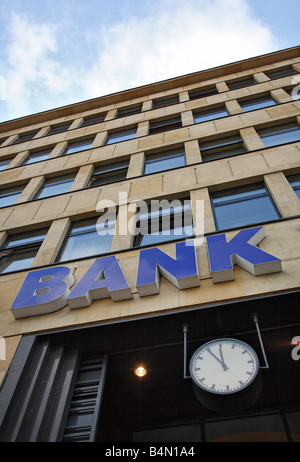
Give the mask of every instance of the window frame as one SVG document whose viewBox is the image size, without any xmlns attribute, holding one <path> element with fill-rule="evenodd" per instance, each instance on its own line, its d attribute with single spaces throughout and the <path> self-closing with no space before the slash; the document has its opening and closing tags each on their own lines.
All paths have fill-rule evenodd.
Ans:
<svg viewBox="0 0 300 462">
<path fill-rule="evenodd" d="M 193 111 L 193 115 L 194 123 L 197 124 L 206 122 L 214 120 L 221 118 L 230 116 L 225 104 L 214 107 L 203 110 L 201 110 Z M 203 118 L 203 120 L 197 120 L 198 116 L 199 117 Z"/>
<path fill-rule="evenodd" d="M 128 117 L 132 115 L 138 114 L 142 112 L 142 108 L 143 104 L 141 103 L 138 104 L 124 107 L 122 107 L 118 108 L 116 116 L 116 119 L 126 117 Z"/>
<path fill-rule="evenodd" d="M 116 162 L 112 164 L 109 164 L 101 166 L 95 167 L 93 172 L 91 176 L 87 187 L 90 188 L 100 186 L 111 183 L 114 183 L 120 181 L 124 181 L 126 178 L 129 166 L 129 159 L 124 161 Z M 121 174 L 114 175 L 114 173 L 119 171 L 126 173 L 123 178 L 116 179 L 112 179 L 106 182 L 102 182 L 97 183 L 97 179 L 103 177 L 108 179 Z M 103 169 L 103 171 L 100 170 Z M 96 183 L 98 184 L 92 184 Z"/>
<path fill-rule="evenodd" d="M 245 113 L 269 107 L 273 107 L 279 103 L 269 94 L 270 95 L 264 95 L 259 97 L 255 96 L 255 97 L 239 99 L 238 102 L 240 106 Z M 255 107 L 255 102 L 263 101 L 264 100 L 268 100 L 272 103 L 271 104 L 267 104 L 256 106 L 258 107 L 251 108 L 253 104 Z"/>
<path fill-rule="evenodd" d="M 8 159 L 4 159 L 0 160 L 0 172 L 4 171 L 8 166 L 12 160 L 14 158 L 10 158 Z M 4 164 L 4 168 L 2 168 L 2 164 Z"/>
<path fill-rule="evenodd" d="M 207 162 L 221 159 L 238 155 L 247 154 L 248 150 L 240 134 L 235 134 L 233 135 L 214 139 L 201 143 L 201 139 L 199 142 L 200 153 L 202 158 L 202 162 Z M 209 147 L 210 143 L 214 146 L 214 143 L 216 143 L 215 147 Z M 223 142 L 220 144 L 219 142 Z"/>
<path fill-rule="evenodd" d="M 49 148 L 51 149 L 47 149 L 31 152 L 30 152 L 26 158 L 22 163 L 21 165 L 23 166 L 44 161 L 48 159 L 53 149 L 53 147 Z M 34 160 L 35 156 L 38 157 L 38 156 L 42 156 L 43 157 L 39 160 Z M 45 156 L 42 155 L 46 154 L 45 155 Z"/>
<path fill-rule="evenodd" d="M 237 79 L 233 79 L 225 82 L 227 84 L 229 91 L 232 91 L 251 86 L 255 85 L 258 83 L 255 79 L 253 75 L 246 77 L 241 77 Z"/>
<path fill-rule="evenodd" d="M 100 231 L 104 229 L 104 228 L 114 230 L 116 225 L 116 221 L 113 217 L 111 220 L 106 220 L 109 226 L 105 226 L 105 222 L 101 221 L 98 226 L 97 221 L 100 217 L 96 217 L 88 218 L 72 222 L 68 230 L 55 262 L 64 262 L 89 258 L 99 255 L 103 255 L 110 252 L 111 244 L 112 244 L 113 232 L 109 233 L 110 238 L 108 244 L 109 248 L 104 249 L 104 251 L 98 252 L 94 252 L 88 253 L 84 255 L 78 255 L 73 258 L 67 258 L 63 256 L 66 251 L 67 257 L 70 250 L 66 248 L 72 240 L 78 236 L 86 236 L 98 233 L 97 226 L 99 227 Z M 104 236 L 99 236 L 100 238 Z"/>
<path fill-rule="evenodd" d="M 149 130 L 148 134 L 151 135 L 164 132 L 169 131 L 180 128 L 182 128 L 182 120 L 181 115 L 177 116 L 173 116 L 165 118 L 159 119 L 155 119 L 149 122 Z"/>
<path fill-rule="evenodd" d="M 260 128 L 256 128 L 257 133 L 267 149 L 272 147 L 290 143 L 295 143 L 300 141 L 300 125 L 296 122 L 288 122 L 286 123 L 274 125 L 259 129 Z M 271 140 L 275 138 L 272 137 L 277 137 L 281 136 L 285 133 L 294 132 L 298 131 L 299 135 L 299 139 L 292 139 L 288 140 L 284 139 L 280 142 L 270 143 Z M 287 130 L 280 130 L 280 128 L 286 127 L 290 126 L 293 129 L 289 130 L 287 127 Z M 269 140 L 266 144 L 265 140 Z M 270 135 L 267 134 L 270 132 Z"/>
<path fill-rule="evenodd" d="M 295 174 L 297 175 L 292 175 L 287 177 L 287 179 L 289 182 L 294 191 L 299 199 L 300 199 L 300 174 Z M 296 183 L 295 185 L 292 183 Z"/>
<path fill-rule="evenodd" d="M 219 93 L 216 86 L 215 85 L 204 88 L 201 89 L 201 88 L 190 90 L 188 92 L 190 101 L 198 99 L 204 98 L 215 95 L 219 94 Z"/>
<path fill-rule="evenodd" d="M 275 69 L 270 69 L 266 71 L 264 71 L 264 73 L 270 80 L 274 80 L 287 77 L 298 74 L 299 72 L 291 66 L 284 67 Z M 270 76 L 271 74 L 271 78 Z"/>
<path fill-rule="evenodd" d="M 24 187 L 24 185 L 17 185 L 17 186 L 6 188 L 0 190 L 0 208 L 1 208 L 13 205 L 18 197 L 20 196 L 23 191 Z M 5 197 L 14 197 L 14 198 L 13 202 L 10 202 L 7 204 L 2 205 L 1 202 Z M 15 190 L 17 191 L 14 193 L 9 191 L 12 191 Z"/>
<path fill-rule="evenodd" d="M 179 104 L 180 103 L 178 94 L 175 95 L 161 98 L 153 99 L 152 104 L 152 109 L 158 109 L 164 107 L 170 106 L 175 104 Z"/>
<path fill-rule="evenodd" d="M 74 180 L 76 175 L 76 173 L 73 173 L 69 174 L 61 175 L 59 176 L 46 178 L 43 184 L 39 189 L 35 196 L 34 195 L 34 200 L 40 199 L 44 199 L 49 197 L 53 197 L 57 195 L 63 194 L 69 192 L 70 187 Z M 46 195 L 42 195 L 42 193 L 52 186 L 54 186 L 52 187 L 58 186 L 63 184 L 69 184 L 69 186 L 68 190 L 64 191 L 59 191 L 53 194 Z M 57 183 L 52 185 L 51 186 L 51 182 L 54 182 L 56 179 Z"/>
<path fill-rule="evenodd" d="M 133 127 L 127 129 L 116 131 L 108 132 L 107 139 L 106 137 L 105 145 L 110 145 L 121 142 L 126 141 L 128 141 L 136 138 L 137 128 L 138 127 Z M 124 134 L 124 137 L 121 135 Z M 120 138 L 121 139 L 117 139 L 115 138 Z M 126 134 L 127 132 L 128 136 Z M 130 135 L 135 135 L 133 136 Z"/>
<path fill-rule="evenodd" d="M 30 141 L 38 134 L 39 130 L 36 130 L 32 131 L 26 132 L 19 134 L 18 133 L 18 138 L 12 143 L 13 145 L 16 144 L 24 142 Z"/>
<path fill-rule="evenodd" d="M 193 230 L 193 220 L 191 200 L 188 198 L 183 199 L 173 199 L 170 203 L 171 206 L 174 201 L 181 201 L 181 210 L 177 212 L 174 210 L 179 206 L 164 208 L 163 212 L 159 206 L 159 210 L 148 210 L 153 205 L 147 204 L 147 211 L 144 210 L 145 206 L 143 205 L 137 215 L 136 220 L 136 225 L 141 223 L 138 229 L 140 230 L 146 226 L 148 231 L 150 225 L 150 232 L 151 230 L 151 226 L 158 223 L 159 231 L 152 233 L 142 233 L 139 231 L 135 235 L 133 243 L 133 248 L 159 244 L 190 238 L 194 235 Z M 175 226 L 175 216 L 181 216 L 181 226 Z M 165 216 L 168 220 L 169 227 L 161 229 Z M 186 225 L 185 213 L 188 212 L 188 218 L 191 222 L 191 224 Z M 176 229 L 181 229 L 182 233 L 173 235 L 172 232 Z M 186 233 L 184 230 L 186 227 L 191 230 L 191 233 Z M 149 238 L 151 242 L 147 242 L 147 236 L 152 236 Z M 163 213 L 166 211 L 170 211 L 168 218 L 168 213 Z M 162 201 L 157 201 L 159 205 Z M 166 236 L 166 238 L 162 238 L 162 236 Z M 142 243 L 144 239 L 146 242 Z"/>
<path fill-rule="evenodd" d="M 104 121 L 106 117 L 107 113 L 94 115 L 92 116 L 84 117 L 84 119 L 80 126 L 80 128 L 86 127 L 100 123 L 104 122 Z"/>
<path fill-rule="evenodd" d="M 85 138 L 80 140 L 68 142 L 68 145 L 62 154 L 63 156 L 70 155 L 74 154 L 78 152 L 82 152 L 91 149 L 92 145 L 94 141 L 94 137 L 92 138 Z M 87 147 L 82 148 L 80 147 L 85 146 Z M 71 149 L 72 151 L 73 152 L 69 152 Z M 74 149 L 76 149 L 77 150 L 72 150 Z M 78 147 L 78 149 L 75 148 Z"/>
<path fill-rule="evenodd" d="M 71 122 L 67 122 L 67 123 L 56 124 L 50 127 L 50 129 L 47 133 L 46 136 L 50 136 L 62 133 L 69 130 L 70 126 L 71 126 Z"/>
<path fill-rule="evenodd" d="M 213 192 L 210 193 L 210 199 L 216 230 L 220 231 L 241 228 L 254 225 L 255 224 L 262 223 L 262 221 L 247 221 L 243 223 L 233 224 L 233 226 L 225 226 L 220 223 L 220 220 L 217 215 L 216 208 L 233 204 L 259 199 L 264 197 L 268 198 L 271 211 L 275 213 L 274 217 L 263 221 L 264 222 L 276 221 L 281 218 L 281 216 L 267 187 L 264 182 L 255 183 L 236 187 Z M 224 197 L 223 203 L 218 204 L 214 203 L 214 199 L 220 199 Z M 243 220 L 242 216 L 239 221 Z M 229 200 L 225 198 L 229 196 Z M 240 195 L 244 194 L 244 196 Z"/>
<path fill-rule="evenodd" d="M 146 154 L 145 157 L 144 167 L 143 174 L 145 175 L 149 175 L 151 174 L 170 170 L 174 168 L 180 168 L 186 166 L 186 157 L 184 145 L 183 147 L 175 148 L 169 150 Z M 164 161 L 173 159 L 172 158 L 178 159 L 182 158 L 183 162 L 182 165 L 177 165 L 174 167 L 168 168 L 157 169 L 153 171 L 147 171 L 147 166 L 154 165 L 160 161 L 164 162 Z"/>
<path fill-rule="evenodd" d="M 32 267 L 32 264 L 48 232 L 49 228 L 42 228 L 40 229 L 9 235 L 3 244 L 0 248 L 0 275 L 10 273 L 17 271 L 21 271 L 26 270 Z M 9 266 L 16 261 L 26 260 L 29 258 L 32 260 L 30 266 L 27 265 L 24 267 L 6 271 Z M 25 257 L 27 253 L 31 256 L 26 257 L 28 258 L 13 258 L 15 257 L 25 255 Z M 3 266 L 6 262 L 5 259 L 6 257 L 9 264 L 3 270 Z M 32 237 L 30 240 L 30 234 Z M 31 255 L 33 252 L 34 256 Z M 12 258 L 10 261 L 10 256 Z"/>
</svg>

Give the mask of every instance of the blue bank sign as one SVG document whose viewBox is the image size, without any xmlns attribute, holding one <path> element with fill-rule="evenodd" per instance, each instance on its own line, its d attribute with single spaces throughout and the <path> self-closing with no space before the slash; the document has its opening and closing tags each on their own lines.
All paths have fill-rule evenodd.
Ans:
<svg viewBox="0 0 300 462">
<path fill-rule="evenodd" d="M 52 267 L 29 272 L 11 307 L 11 311 L 16 319 L 54 312 L 61 309 L 67 305 L 72 309 L 82 308 L 90 305 L 94 300 L 103 299 L 110 297 L 114 302 L 133 298 L 131 290 L 115 256 L 106 256 L 96 260 L 73 289 L 69 290 L 74 284 L 74 279 L 70 269 L 65 266 Z M 263 227 L 241 230 L 237 235 L 228 242 L 224 234 L 216 235 L 207 237 L 207 243 L 208 255 L 212 277 L 214 283 L 234 280 L 233 266 L 236 264 L 256 276 L 273 273 L 281 271 L 281 261 L 276 257 L 263 251 L 256 246 L 265 236 Z M 142 297 L 159 293 L 160 275 L 164 277 L 179 289 L 186 289 L 200 286 L 196 252 L 193 240 L 176 243 L 176 259 L 172 258 L 158 248 L 145 249 L 140 251 L 138 264 L 136 285 L 139 296 Z"/>
</svg>

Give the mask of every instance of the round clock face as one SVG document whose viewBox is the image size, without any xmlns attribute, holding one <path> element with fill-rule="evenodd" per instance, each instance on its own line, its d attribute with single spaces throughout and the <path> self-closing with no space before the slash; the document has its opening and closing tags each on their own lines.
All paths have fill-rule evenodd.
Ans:
<svg viewBox="0 0 300 462">
<path fill-rule="evenodd" d="M 192 378 L 197 385 L 206 391 L 217 394 L 228 394 L 235 393 L 248 386 L 255 378 L 259 369 L 259 362 L 255 351 L 247 344 L 241 341 L 233 339 L 218 339 L 209 342 L 203 345 L 195 351 L 190 361 L 190 373 Z"/>
</svg>

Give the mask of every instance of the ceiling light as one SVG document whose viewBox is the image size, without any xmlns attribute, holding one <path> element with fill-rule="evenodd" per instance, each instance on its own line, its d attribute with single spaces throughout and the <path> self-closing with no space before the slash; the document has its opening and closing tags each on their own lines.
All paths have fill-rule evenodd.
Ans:
<svg viewBox="0 0 300 462">
<path fill-rule="evenodd" d="M 140 366 L 135 369 L 135 373 L 138 377 L 142 377 L 146 375 L 147 374 L 147 370 L 142 366 Z"/>
</svg>

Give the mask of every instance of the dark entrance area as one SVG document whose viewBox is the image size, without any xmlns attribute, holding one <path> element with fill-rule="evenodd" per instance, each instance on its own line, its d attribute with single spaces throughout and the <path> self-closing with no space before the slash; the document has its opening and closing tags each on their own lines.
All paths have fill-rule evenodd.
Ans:
<svg viewBox="0 0 300 462">
<path fill-rule="evenodd" d="M 48 428 L 46 434 L 56 434 L 57 441 L 62 439 L 65 432 L 62 428 L 70 423 L 69 439 L 81 442 L 84 425 L 92 421 L 89 441 L 110 442 L 152 442 L 156 441 L 171 442 L 224 441 L 300 441 L 300 401 L 298 392 L 300 380 L 300 362 L 292 358 L 292 339 L 300 334 L 300 292 L 296 292 L 205 308 L 197 308 L 140 319 L 37 336 L 39 342 L 50 341 L 55 348 L 62 344 L 67 352 L 78 351 L 73 369 L 74 379 L 69 382 L 68 389 L 64 392 L 66 397 L 60 418 L 53 419 L 54 424 L 61 429 L 55 433 Z M 258 354 L 262 367 L 264 362 L 258 335 L 251 315 L 257 313 L 261 333 L 270 369 L 262 369 L 262 390 L 258 399 L 251 407 L 233 415 L 218 414 L 209 410 L 198 401 L 194 393 L 191 379 L 183 377 L 184 365 L 183 324 L 188 324 L 187 349 L 187 373 L 189 359 L 199 346 L 211 339 L 229 337 L 239 339 L 250 344 Z M 10 403 L 3 418 L 2 430 L 4 425 L 14 427 L 13 420 L 18 418 L 14 402 L 26 386 L 24 375 L 29 353 L 17 375 L 8 376 L 8 381 L 1 393 L 2 400 L 10 383 Z M 143 377 L 136 377 L 135 368 L 141 365 L 145 367 L 147 374 Z M 77 382 L 82 388 L 77 402 L 74 396 Z M 70 410 L 75 399 L 76 412 L 70 418 Z M 44 414 L 50 408 L 53 416 L 53 407 L 44 405 Z M 93 369 L 86 369 L 85 364 L 97 364 Z M 27 425 L 37 425 L 26 416 Z M 42 422 L 38 407 L 35 417 Z M 40 433 L 36 441 L 44 440 Z M 15 440 L 22 440 L 21 432 Z M 89 398 L 90 407 L 85 406 Z"/>
</svg>

